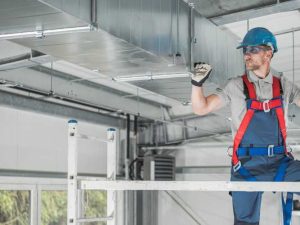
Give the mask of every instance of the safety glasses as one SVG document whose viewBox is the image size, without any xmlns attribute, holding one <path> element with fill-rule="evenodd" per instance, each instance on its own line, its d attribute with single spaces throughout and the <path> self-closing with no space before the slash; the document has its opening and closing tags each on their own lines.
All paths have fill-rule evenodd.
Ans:
<svg viewBox="0 0 300 225">
<path fill-rule="evenodd" d="M 250 54 L 256 54 L 260 52 L 261 51 L 267 51 L 268 49 L 266 47 L 262 46 L 247 46 L 243 47 L 243 52 L 244 56 L 246 54 L 252 53 Z"/>
</svg>

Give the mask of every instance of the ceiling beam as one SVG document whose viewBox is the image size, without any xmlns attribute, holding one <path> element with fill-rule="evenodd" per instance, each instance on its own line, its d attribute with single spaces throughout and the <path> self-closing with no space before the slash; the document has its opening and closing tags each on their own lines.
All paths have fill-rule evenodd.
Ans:
<svg viewBox="0 0 300 225">
<path fill-rule="evenodd" d="M 212 22 L 218 26 L 219 26 L 235 22 L 246 20 L 255 18 L 268 15 L 277 13 L 290 11 L 294 10 L 298 10 L 300 7 L 300 0 L 293 0 L 285 2 L 284 2 L 271 5 L 264 7 L 259 8 L 255 8 L 243 11 L 215 17 L 209 18 Z"/>
<path fill-rule="evenodd" d="M 275 32 L 274 35 L 281 35 L 291 33 L 300 31 L 300 27 L 294 27 L 296 28 L 286 29 L 288 30 L 283 30 L 279 32 Z"/>
</svg>

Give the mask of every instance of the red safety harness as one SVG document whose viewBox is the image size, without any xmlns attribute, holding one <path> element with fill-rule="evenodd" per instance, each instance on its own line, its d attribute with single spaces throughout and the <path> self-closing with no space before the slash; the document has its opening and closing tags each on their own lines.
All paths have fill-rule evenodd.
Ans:
<svg viewBox="0 0 300 225">
<path fill-rule="evenodd" d="M 273 91 L 273 98 L 270 100 L 263 101 L 258 101 L 257 99 L 254 85 L 248 80 L 247 75 L 243 75 L 242 77 L 244 84 L 245 90 L 247 88 L 246 99 L 252 99 L 247 107 L 248 109 L 235 136 L 234 141 L 232 157 L 233 171 L 239 173 L 245 180 L 250 181 L 257 181 L 256 177 L 251 174 L 241 163 L 238 156 L 239 147 L 255 112 L 260 111 L 264 111 L 266 114 L 272 110 L 276 112 L 276 115 L 281 132 L 283 144 L 281 154 L 285 154 L 289 156 L 286 146 L 286 135 L 287 137 L 286 129 L 281 92 L 281 84 L 279 78 L 273 77 L 273 83 L 272 87 Z M 293 193 L 288 192 L 285 201 L 282 193 L 281 198 L 282 198 L 283 216 L 283 225 L 291 225 L 292 209 L 293 197 Z M 288 157 L 284 157 L 281 161 L 274 179 L 275 182 L 283 181 L 288 164 L 291 159 Z M 274 152 L 274 145 L 267 147 L 267 152 L 268 156 L 273 156 Z"/>
<path fill-rule="evenodd" d="M 232 158 L 232 162 L 234 171 L 238 171 L 241 166 L 241 163 L 238 157 L 237 151 L 248 126 L 250 123 L 255 112 L 256 111 L 263 111 L 268 112 L 273 108 L 276 112 L 276 113 L 282 135 L 285 153 L 287 154 L 286 141 L 286 128 L 284 114 L 282 101 L 281 96 L 281 86 L 279 78 L 273 76 L 273 99 L 264 101 L 258 101 L 256 95 L 254 84 L 249 81 L 245 73 L 242 77 L 243 81 L 247 88 L 249 93 L 249 98 L 252 99 L 251 105 L 248 109 L 245 115 L 235 136 L 234 140 Z"/>
</svg>

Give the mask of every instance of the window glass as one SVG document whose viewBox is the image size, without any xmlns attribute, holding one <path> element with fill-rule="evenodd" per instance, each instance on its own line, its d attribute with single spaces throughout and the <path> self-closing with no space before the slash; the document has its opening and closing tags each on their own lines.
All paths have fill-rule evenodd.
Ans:
<svg viewBox="0 0 300 225">
<path fill-rule="evenodd" d="M 85 218 L 106 217 L 106 210 L 107 198 L 106 191 L 90 190 L 88 190 L 84 191 L 83 209 Z M 108 224 L 104 221 L 99 222 L 85 223 L 85 225 L 104 225 Z"/>
<path fill-rule="evenodd" d="M 41 202 L 42 200 L 41 213 L 41 217 L 42 225 L 66 225 L 67 221 L 67 192 L 65 191 L 42 191 L 42 195 Z"/>
<path fill-rule="evenodd" d="M 67 191 L 42 191 L 42 210 L 41 214 L 42 225 L 66 225 L 67 221 Z M 83 199 L 82 203 L 83 217 L 88 218 L 102 217 L 106 217 L 106 191 L 97 191 L 89 190 L 83 192 Z M 81 223 L 88 225 L 106 225 L 106 222 L 97 222 Z"/>
<path fill-rule="evenodd" d="M 11 191 L 1 190 L 0 193 L 0 224 L 11 225 L 30 225 L 30 191 Z"/>
</svg>

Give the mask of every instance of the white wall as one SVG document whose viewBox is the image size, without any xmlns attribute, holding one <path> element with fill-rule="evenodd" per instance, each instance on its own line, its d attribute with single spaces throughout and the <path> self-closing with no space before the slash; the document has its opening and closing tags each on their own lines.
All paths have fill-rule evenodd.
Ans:
<svg viewBox="0 0 300 225">
<path fill-rule="evenodd" d="M 1 106 L 0 109 L 1 114 L 0 119 L 0 136 L 1 140 L 0 145 L 0 150 L 1 154 L 0 161 L 0 169 L 25 170 L 31 170 L 53 172 L 67 172 L 67 123 L 69 118 L 63 118 L 9 108 Z M 90 173 L 95 173 L 106 174 L 106 144 L 95 141 L 80 140 L 79 145 L 78 164 L 79 172 Z M 79 132 L 105 139 L 108 126 L 104 126 L 81 121 L 79 121 Z"/>
</svg>

